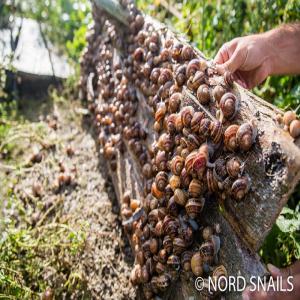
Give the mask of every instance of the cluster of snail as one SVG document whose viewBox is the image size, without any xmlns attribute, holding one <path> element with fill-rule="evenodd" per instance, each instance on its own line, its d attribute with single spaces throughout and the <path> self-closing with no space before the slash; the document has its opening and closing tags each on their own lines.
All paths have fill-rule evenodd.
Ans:
<svg viewBox="0 0 300 300">
<path fill-rule="evenodd" d="M 285 130 L 294 138 L 296 138 L 300 136 L 300 120 L 298 119 L 295 111 L 286 111 L 283 116 L 279 115 L 277 117 L 277 121 L 284 126 L 284 130 Z"/>
<path fill-rule="evenodd" d="M 232 75 L 227 73 L 220 77 L 213 65 L 209 63 L 189 45 L 179 41 L 174 37 L 157 30 L 146 20 L 130 1 L 125 0 L 120 3 L 127 9 L 129 28 L 121 28 L 102 11 L 95 7 L 93 11 L 94 15 L 94 23 L 89 32 L 88 45 L 81 63 L 81 90 L 89 102 L 89 108 L 94 118 L 102 151 L 112 170 L 116 169 L 117 154 L 128 150 L 135 158 L 140 168 L 143 179 L 144 199 L 134 199 L 127 190 L 124 194 L 121 205 L 121 213 L 126 231 L 130 236 L 136 259 L 131 278 L 132 283 L 141 285 L 147 299 L 164 292 L 171 283 L 180 277 L 191 278 L 198 276 L 218 278 L 227 275 L 226 267 L 218 264 L 218 252 L 220 248 L 220 229 L 216 226 L 208 226 L 204 222 L 202 216 L 204 205 L 213 198 L 223 201 L 242 201 L 250 189 L 250 179 L 244 170 L 245 163 L 238 157 L 237 152 L 247 152 L 252 148 L 257 136 L 256 124 L 254 120 L 241 124 L 235 121 L 239 117 L 240 100 L 234 92 Z M 155 133 L 154 143 L 150 142 L 149 132 L 139 120 L 137 114 L 141 96 L 145 101 L 148 109 L 153 112 L 153 129 Z M 183 106 L 185 92 L 194 99 L 195 105 Z M 219 81 L 210 81 L 217 76 Z"/>
</svg>

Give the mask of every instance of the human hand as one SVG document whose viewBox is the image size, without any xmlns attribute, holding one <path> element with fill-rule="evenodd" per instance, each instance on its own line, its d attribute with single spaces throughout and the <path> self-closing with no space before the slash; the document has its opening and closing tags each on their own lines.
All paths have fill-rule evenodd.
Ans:
<svg viewBox="0 0 300 300">
<path fill-rule="evenodd" d="M 250 89 L 256 86 L 265 80 L 271 73 L 271 62 L 270 56 L 271 50 L 265 34 L 259 34 L 236 38 L 231 41 L 224 44 L 218 52 L 214 60 L 217 65 L 218 71 L 222 74 L 226 71 L 231 72 L 235 81 L 245 88 Z"/>
<path fill-rule="evenodd" d="M 243 300 L 282 300 L 280 299 L 289 300 L 295 300 L 299 299 L 300 291 L 300 261 L 298 261 L 290 267 L 283 269 L 279 269 L 274 266 L 270 264 L 267 266 L 271 274 L 274 279 L 282 277 L 282 285 L 279 286 L 282 288 L 282 291 L 274 291 L 270 287 L 269 291 L 259 290 L 251 291 L 250 288 L 246 288 L 243 293 Z M 293 282 L 293 289 L 290 291 L 283 291 L 283 289 L 291 290 L 291 286 L 286 279 L 290 276 L 294 277 L 289 282 Z M 276 287 L 276 282 L 275 285 Z"/>
</svg>

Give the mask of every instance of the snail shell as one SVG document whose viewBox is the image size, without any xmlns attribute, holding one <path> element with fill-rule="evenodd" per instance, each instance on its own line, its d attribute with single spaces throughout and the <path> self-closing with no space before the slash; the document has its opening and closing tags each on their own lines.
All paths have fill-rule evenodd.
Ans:
<svg viewBox="0 0 300 300">
<path fill-rule="evenodd" d="M 231 72 L 227 71 L 224 74 L 224 82 L 225 84 L 228 88 L 232 88 L 234 80 L 233 75 Z"/>
<path fill-rule="evenodd" d="M 177 204 L 174 199 L 174 197 L 171 197 L 168 201 L 167 210 L 169 214 L 170 215 L 175 217 L 178 216 L 179 208 Z"/>
<path fill-rule="evenodd" d="M 204 118 L 205 114 L 202 112 L 195 112 L 191 121 L 191 124 L 190 124 L 192 132 L 197 133 L 198 133 L 199 129 L 200 129 L 200 124 L 202 119 Z"/>
<path fill-rule="evenodd" d="M 226 168 L 228 175 L 232 178 L 237 178 L 241 172 L 242 170 L 242 164 L 239 158 L 235 157 L 231 157 L 226 163 Z"/>
<path fill-rule="evenodd" d="M 290 135 L 294 138 L 296 138 L 300 136 L 300 121 L 298 120 L 293 120 L 290 124 L 289 129 Z"/>
<path fill-rule="evenodd" d="M 199 130 L 200 135 L 201 135 L 206 138 L 210 135 L 211 123 L 210 119 L 207 118 L 203 118 L 200 123 Z"/>
<path fill-rule="evenodd" d="M 183 46 L 181 43 L 177 43 L 173 46 L 172 51 L 172 58 L 176 61 L 180 61 L 181 57 L 181 53 Z"/>
<path fill-rule="evenodd" d="M 190 126 L 192 118 L 193 118 L 194 112 L 194 108 L 191 106 L 186 106 L 181 110 L 180 115 L 181 113 L 181 118 L 183 126 L 188 127 Z"/>
<path fill-rule="evenodd" d="M 250 123 L 245 123 L 240 126 L 236 134 L 237 141 L 240 149 L 244 151 L 249 151 L 252 146 L 256 138 L 257 134 L 257 129 L 255 124 L 253 123 L 255 122 L 248 122 Z"/>
<path fill-rule="evenodd" d="M 152 238 L 149 242 L 150 251 L 152 254 L 156 254 L 158 251 L 158 245 L 159 247 L 158 242 L 158 240 L 156 238 Z"/>
<path fill-rule="evenodd" d="M 198 175 L 198 178 L 202 178 L 207 166 L 208 162 L 209 153 L 208 152 L 208 146 L 205 144 L 203 144 L 199 149 L 197 152 L 197 153 L 193 160 L 192 167 L 193 171 Z"/>
<path fill-rule="evenodd" d="M 212 94 L 217 104 L 219 104 L 220 101 L 223 95 L 224 95 L 226 91 L 221 85 L 217 85 L 213 88 L 212 93 Z"/>
<path fill-rule="evenodd" d="M 239 107 L 239 101 L 236 96 L 232 93 L 227 93 L 223 95 L 220 101 L 220 108 L 225 119 L 228 120 L 232 120 L 236 115 L 238 111 Z"/>
<path fill-rule="evenodd" d="M 146 179 L 148 179 L 152 178 L 153 173 L 152 166 L 150 163 L 146 163 L 143 167 L 142 169 L 143 177 L 144 175 Z"/>
<path fill-rule="evenodd" d="M 194 51 L 192 47 L 188 45 L 186 45 L 182 47 L 181 54 L 181 58 L 183 61 L 187 61 L 191 60 L 194 56 Z"/>
<path fill-rule="evenodd" d="M 164 102 L 162 102 L 158 104 L 157 109 L 155 113 L 155 120 L 156 122 L 160 122 L 165 116 L 166 112 L 166 106 Z"/>
<path fill-rule="evenodd" d="M 174 238 L 173 243 L 173 251 L 175 255 L 179 255 L 185 250 L 187 246 L 184 240 L 180 238 Z"/>
<path fill-rule="evenodd" d="M 174 192 L 174 199 L 176 203 L 182 206 L 184 206 L 186 204 L 187 200 L 187 194 L 184 190 L 177 188 Z"/>
<path fill-rule="evenodd" d="M 209 88 L 207 84 L 202 84 L 198 87 L 197 92 L 197 98 L 200 103 L 204 105 L 208 104 L 210 101 L 210 93 Z"/>
<path fill-rule="evenodd" d="M 157 222 L 155 226 L 154 231 L 155 236 L 160 237 L 163 235 L 163 226 L 162 228 L 163 222 L 161 220 Z"/>
<path fill-rule="evenodd" d="M 200 60 L 198 59 L 193 59 L 188 63 L 186 71 L 187 75 L 187 78 L 189 78 L 195 75 L 197 71 L 200 71 L 201 65 Z"/>
<path fill-rule="evenodd" d="M 167 265 L 176 270 L 179 270 L 180 266 L 180 258 L 176 255 L 172 254 L 174 255 L 169 256 L 167 261 Z"/>
<path fill-rule="evenodd" d="M 213 234 L 213 228 L 210 226 L 208 226 L 204 228 L 202 234 L 204 240 L 207 241 L 210 239 Z"/>
<path fill-rule="evenodd" d="M 172 217 L 167 215 L 164 219 L 163 222 L 163 230 L 165 234 L 165 235 L 169 235 L 172 239 L 176 236 L 178 232 L 179 225 L 178 220 Z"/>
<path fill-rule="evenodd" d="M 165 273 L 165 274 L 160 275 L 157 279 L 156 284 L 159 289 L 163 291 L 167 289 L 170 284 L 170 277 L 169 275 Z"/>
<path fill-rule="evenodd" d="M 239 126 L 235 124 L 233 125 L 228 126 L 224 133 L 224 143 L 227 150 L 234 152 L 238 148 L 238 144 L 237 137 L 236 137 L 239 127 Z"/>
<path fill-rule="evenodd" d="M 227 176 L 228 174 L 227 175 L 226 163 L 225 159 L 221 158 L 219 158 L 215 161 L 213 171 L 213 175 L 218 182 L 223 182 Z"/>
<path fill-rule="evenodd" d="M 160 75 L 160 68 L 154 68 L 151 73 L 150 75 L 150 79 L 153 83 L 157 83 Z"/>
<path fill-rule="evenodd" d="M 155 178 L 155 183 L 158 190 L 163 192 L 165 189 L 168 183 L 168 174 L 166 172 L 162 171 L 158 172 Z"/>
<path fill-rule="evenodd" d="M 183 128 L 183 124 L 181 114 L 179 114 L 181 113 L 177 114 L 176 123 L 176 128 L 177 132 L 181 132 Z"/>
<path fill-rule="evenodd" d="M 203 198 L 190 198 L 185 206 L 186 211 L 189 217 L 193 219 L 197 218 L 201 212 L 203 208 L 205 203 L 205 199 Z"/>
<path fill-rule="evenodd" d="M 191 86 L 194 91 L 197 91 L 201 84 L 203 84 L 205 81 L 205 73 L 201 71 L 197 71 L 193 77 L 192 76 Z"/>
<path fill-rule="evenodd" d="M 164 196 L 164 192 L 158 189 L 158 188 L 155 182 L 154 181 L 151 188 L 151 192 L 154 197 L 158 199 L 160 199 Z"/>
<path fill-rule="evenodd" d="M 221 123 L 222 122 L 217 121 L 212 121 L 210 127 L 210 132 L 213 143 L 217 144 L 220 143 L 223 137 L 223 127 Z"/>
<path fill-rule="evenodd" d="M 185 167 L 182 171 L 180 176 L 182 185 L 184 188 L 188 188 L 189 184 L 190 184 L 191 178 L 189 174 L 186 170 Z"/>
<path fill-rule="evenodd" d="M 158 84 L 160 85 L 164 85 L 167 82 L 172 80 L 173 78 L 173 77 L 172 73 L 170 69 L 165 68 L 161 70 L 158 80 Z"/>
<path fill-rule="evenodd" d="M 162 263 L 163 264 L 165 264 L 167 260 L 168 256 L 168 254 L 166 250 L 167 249 L 162 248 L 159 252 L 158 254 L 158 258 L 157 256 L 158 261 Z"/>
<path fill-rule="evenodd" d="M 250 180 L 248 177 L 244 176 L 234 181 L 231 188 L 231 192 L 234 198 L 238 201 L 239 201 L 245 197 L 245 196 L 248 192 L 250 188 Z"/>
<path fill-rule="evenodd" d="M 169 183 L 173 191 L 174 191 L 178 188 L 180 188 L 181 182 L 180 177 L 177 175 L 172 175 L 169 180 Z"/>
<path fill-rule="evenodd" d="M 213 173 L 213 170 L 209 169 L 208 169 L 206 174 L 207 184 L 208 189 L 211 193 L 218 192 L 219 188 L 219 186 L 217 181 Z"/>
<path fill-rule="evenodd" d="M 192 179 L 189 185 L 188 191 L 190 196 L 193 198 L 196 198 L 203 194 L 205 189 L 203 182 L 199 180 L 194 178 L 195 179 Z"/>
<path fill-rule="evenodd" d="M 177 114 L 172 114 L 168 116 L 167 121 L 167 129 L 170 134 L 175 134 L 176 132 L 176 122 Z"/>
<path fill-rule="evenodd" d="M 181 86 L 185 84 L 186 80 L 186 67 L 185 65 L 181 65 L 176 69 L 175 74 L 175 80 L 178 86 Z"/>
<path fill-rule="evenodd" d="M 293 111 L 288 111 L 284 113 L 283 119 L 284 125 L 288 126 L 290 125 L 292 121 L 296 120 L 297 116 L 295 112 Z"/>
<path fill-rule="evenodd" d="M 171 172 L 175 175 L 180 176 L 181 172 L 184 167 L 185 160 L 180 156 L 177 155 L 173 157 L 171 161 L 171 168 L 170 166 Z"/>
<path fill-rule="evenodd" d="M 185 169 L 187 173 L 191 175 L 193 170 L 193 166 L 194 160 L 197 155 L 197 151 L 194 151 L 192 152 L 186 157 L 185 162 Z"/>
<path fill-rule="evenodd" d="M 167 236 L 164 237 L 163 242 L 163 247 L 166 251 L 166 252 L 170 254 L 172 252 L 173 248 L 173 243 L 171 237 L 167 235 Z"/>
<path fill-rule="evenodd" d="M 200 253 L 204 263 L 206 263 L 210 265 L 213 263 L 215 254 L 215 247 L 213 242 L 212 241 L 208 241 L 204 243 L 200 246 Z"/>
<path fill-rule="evenodd" d="M 182 268 L 185 272 L 189 272 L 191 269 L 191 259 L 193 255 L 192 251 L 184 251 L 181 255 L 181 264 Z"/>
<path fill-rule="evenodd" d="M 166 267 L 165 264 L 161 263 L 162 262 L 157 262 L 156 266 L 155 267 L 156 272 L 159 274 L 161 274 L 165 272 L 166 271 Z"/>
<path fill-rule="evenodd" d="M 221 289 L 225 289 L 224 288 L 226 285 L 226 279 L 224 279 L 228 277 L 228 274 L 226 268 L 222 265 L 218 265 L 220 266 L 215 267 L 212 273 L 213 280 L 218 283 L 218 287 L 219 285 Z M 222 280 L 218 282 L 219 279 L 219 278 L 223 277 L 222 278 Z"/>
<path fill-rule="evenodd" d="M 176 92 L 178 93 L 173 93 L 170 98 L 169 101 L 169 105 L 168 109 L 170 113 L 176 113 L 178 111 L 181 101 L 182 96 L 181 93 Z"/>
<path fill-rule="evenodd" d="M 203 260 L 200 253 L 201 252 L 197 252 L 192 256 L 191 261 L 191 268 L 194 275 L 197 276 L 197 277 L 202 275 L 203 273 Z"/>
<path fill-rule="evenodd" d="M 167 168 L 167 160 L 168 162 L 167 156 L 165 151 L 158 151 L 157 155 L 156 153 L 155 161 L 155 165 L 157 169 L 157 170 L 162 171 L 166 170 Z"/>
</svg>

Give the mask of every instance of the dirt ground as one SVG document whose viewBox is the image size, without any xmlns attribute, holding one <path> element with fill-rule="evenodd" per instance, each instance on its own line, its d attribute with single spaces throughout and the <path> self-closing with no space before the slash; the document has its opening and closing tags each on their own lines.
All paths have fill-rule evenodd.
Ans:
<svg viewBox="0 0 300 300">
<path fill-rule="evenodd" d="M 89 119 L 88 113 L 79 102 L 68 101 L 56 94 L 55 99 L 40 101 L 21 101 L 21 111 L 24 121 L 21 126 L 16 125 L 12 126 L 6 141 L 2 141 L 2 147 L 9 143 L 14 144 L 11 155 L 13 163 L 7 163 L 2 154 L 0 173 L 0 179 L 2 183 L 1 194 L 3 200 L 1 212 L 4 219 L 16 219 L 16 227 L 23 227 L 32 229 L 58 226 L 63 228 L 67 226 L 71 230 L 84 236 L 83 244 L 75 254 L 68 247 L 66 251 L 59 251 L 59 255 L 53 256 L 55 262 L 47 263 L 41 269 L 41 275 L 45 285 L 51 289 L 57 299 L 67 298 L 76 299 L 136 299 L 136 293 L 129 280 L 130 273 L 133 263 L 133 258 L 126 238 L 122 232 L 121 222 L 118 214 L 119 208 L 110 181 L 106 176 L 104 165 L 96 145 Z M 21 217 L 19 205 L 11 205 L 6 197 L 9 188 L 22 204 L 23 213 Z M 41 158 L 41 162 L 34 161 Z"/>
</svg>

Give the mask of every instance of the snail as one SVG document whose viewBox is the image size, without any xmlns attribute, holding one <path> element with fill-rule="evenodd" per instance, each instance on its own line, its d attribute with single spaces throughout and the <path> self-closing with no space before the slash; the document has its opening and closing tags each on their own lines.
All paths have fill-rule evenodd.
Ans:
<svg viewBox="0 0 300 300">
<path fill-rule="evenodd" d="M 165 189 L 168 183 L 168 175 L 165 171 L 161 171 L 158 173 L 157 174 L 155 178 L 155 183 L 156 187 L 158 190 L 163 192 Z"/>
<path fill-rule="evenodd" d="M 231 193 L 235 200 L 239 201 L 245 197 L 245 196 L 248 192 L 250 188 L 250 180 L 248 177 L 244 176 L 240 178 L 236 179 L 232 185 L 231 189 Z"/>
<path fill-rule="evenodd" d="M 239 125 L 235 125 L 231 125 L 228 127 L 227 127 L 224 133 L 224 144 L 227 150 L 228 150 L 233 152 L 237 150 L 238 146 L 237 136 L 237 132 L 239 128 Z"/>
<path fill-rule="evenodd" d="M 210 102 L 210 93 L 209 88 L 207 84 L 202 84 L 198 87 L 197 92 L 197 98 L 198 100 L 201 104 L 206 105 Z"/>
<path fill-rule="evenodd" d="M 186 212 L 189 217 L 193 219 L 197 218 L 201 212 L 204 206 L 205 201 L 204 198 L 190 198 L 185 206 Z"/>
<path fill-rule="evenodd" d="M 252 146 L 256 138 L 257 134 L 257 129 L 254 121 L 250 121 L 250 122 L 242 124 L 239 128 L 236 133 L 236 137 L 239 147 L 242 151 L 249 151 Z"/>
<path fill-rule="evenodd" d="M 235 157 L 232 157 L 226 161 L 226 168 L 228 175 L 232 178 L 237 178 L 241 172 L 242 172 L 243 168 L 242 164 L 239 158 Z"/>
<path fill-rule="evenodd" d="M 181 114 L 181 118 L 183 126 L 188 127 L 189 127 L 194 114 L 194 108 L 191 106 L 187 106 L 183 108 L 180 113 Z"/>
<path fill-rule="evenodd" d="M 178 86 L 181 86 L 185 84 L 187 78 L 186 77 L 186 66 L 184 65 L 178 65 L 180 66 L 176 68 L 175 73 L 175 80 Z"/>
<path fill-rule="evenodd" d="M 219 104 L 222 115 L 221 116 L 221 122 L 224 116 L 225 120 L 232 120 L 236 115 L 238 111 L 239 107 L 239 101 L 236 96 L 232 93 L 225 93 L 222 97 Z"/>
<path fill-rule="evenodd" d="M 180 176 L 181 173 L 184 167 L 185 159 L 180 156 L 176 155 L 178 156 L 174 156 L 171 161 L 171 168 L 170 166 L 171 172 L 175 175 Z"/>
<path fill-rule="evenodd" d="M 170 113 L 176 113 L 178 111 L 181 101 L 182 96 L 181 93 L 173 93 L 170 98 L 169 101 L 169 105 L 168 109 Z"/>
<path fill-rule="evenodd" d="M 203 275 L 203 262 L 202 257 L 200 253 L 201 252 L 197 252 L 192 256 L 191 261 L 191 269 L 194 275 L 198 277 Z"/>
<path fill-rule="evenodd" d="M 289 131 L 290 135 L 294 138 L 296 138 L 300 136 L 300 121 L 298 120 L 295 120 L 291 121 L 291 122 L 289 126 Z"/>
<path fill-rule="evenodd" d="M 213 97 L 217 105 L 219 104 L 222 97 L 226 92 L 226 91 L 221 85 L 217 85 L 213 88 L 212 93 Z"/>
</svg>

